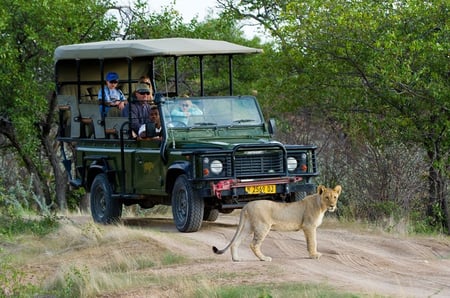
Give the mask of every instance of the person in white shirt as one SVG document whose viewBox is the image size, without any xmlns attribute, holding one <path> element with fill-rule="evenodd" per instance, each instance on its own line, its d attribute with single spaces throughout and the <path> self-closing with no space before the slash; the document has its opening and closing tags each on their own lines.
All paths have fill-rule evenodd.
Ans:
<svg viewBox="0 0 450 298">
<path fill-rule="evenodd" d="M 161 137 L 162 130 L 161 125 L 159 111 L 157 106 L 156 105 L 152 105 L 150 109 L 149 117 L 149 121 L 150 123 L 154 123 L 155 127 L 155 136 L 152 137 L 152 139 L 160 139 Z M 146 130 L 147 128 L 147 123 L 145 123 L 140 126 L 138 134 L 140 138 L 148 138 Z"/>
</svg>

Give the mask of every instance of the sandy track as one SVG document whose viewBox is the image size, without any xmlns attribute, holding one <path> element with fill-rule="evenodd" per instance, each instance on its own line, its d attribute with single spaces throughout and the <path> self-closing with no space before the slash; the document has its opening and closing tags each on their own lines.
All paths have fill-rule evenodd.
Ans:
<svg viewBox="0 0 450 298">
<path fill-rule="evenodd" d="M 253 255 L 248 246 L 250 238 L 240 246 L 240 256 L 246 261 L 237 263 L 231 261 L 231 256 L 229 250 L 223 255 L 212 254 L 212 246 L 223 247 L 231 238 L 235 231 L 238 220 L 237 215 L 221 215 L 215 223 L 205 223 L 200 231 L 195 233 L 178 233 L 170 220 L 146 219 L 124 219 L 124 224 L 131 226 L 137 225 L 159 232 L 151 234 L 155 239 L 170 249 L 194 259 L 199 259 L 196 265 L 160 269 L 160 274 L 170 275 L 204 273 L 210 272 L 212 277 L 219 277 L 226 273 L 247 272 L 252 274 L 237 274 L 235 280 L 223 280 L 225 284 L 235 283 L 292 282 L 308 282 L 325 283 L 342 290 L 363 293 L 399 297 L 450 297 L 450 237 L 433 238 L 392 236 L 359 231 L 357 232 L 335 227 L 325 219 L 324 224 L 318 231 L 318 250 L 324 254 L 320 260 L 308 259 L 305 240 L 302 232 L 281 232 L 271 231 L 263 244 L 262 249 L 265 254 L 273 258 L 273 262 L 261 262 Z M 220 277 L 215 281 L 220 284 Z"/>
</svg>

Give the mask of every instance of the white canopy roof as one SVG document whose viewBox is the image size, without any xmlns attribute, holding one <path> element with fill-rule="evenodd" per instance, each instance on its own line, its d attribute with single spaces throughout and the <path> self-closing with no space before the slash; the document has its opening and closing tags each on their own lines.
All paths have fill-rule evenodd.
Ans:
<svg viewBox="0 0 450 298">
<path fill-rule="evenodd" d="M 217 40 L 194 39 L 188 38 L 166 38 L 162 39 L 129 40 L 111 41 L 103 41 L 79 44 L 65 45 L 57 47 L 54 54 L 55 61 L 70 59 L 100 59 L 130 57 L 128 58 L 147 56 L 180 56 L 203 55 L 218 55 L 243 54 L 262 53 L 261 49 L 247 47 L 225 41 Z"/>
</svg>

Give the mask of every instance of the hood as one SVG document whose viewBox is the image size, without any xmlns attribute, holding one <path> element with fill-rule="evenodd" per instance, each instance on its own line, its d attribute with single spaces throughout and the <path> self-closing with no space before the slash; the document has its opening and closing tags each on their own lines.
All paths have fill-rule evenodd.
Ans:
<svg viewBox="0 0 450 298">
<path fill-rule="evenodd" d="M 256 145 L 256 146 L 260 146 L 265 144 L 269 145 L 273 144 L 280 145 L 279 141 L 275 141 L 267 139 L 261 139 L 250 139 L 216 140 L 209 140 L 181 141 L 177 141 L 175 144 L 175 148 L 180 149 L 185 149 L 210 150 L 233 150 L 237 146 L 244 146 L 244 147 Z"/>
</svg>

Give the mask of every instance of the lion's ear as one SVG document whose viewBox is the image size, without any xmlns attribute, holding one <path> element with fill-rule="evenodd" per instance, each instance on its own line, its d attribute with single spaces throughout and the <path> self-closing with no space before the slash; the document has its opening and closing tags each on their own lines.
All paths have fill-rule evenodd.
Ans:
<svg viewBox="0 0 450 298">
<path fill-rule="evenodd" d="M 327 188 L 323 185 L 319 185 L 317 189 L 317 192 L 320 196 L 326 189 Z"/>
<path fill-rule="evenodd" d="M 340 185 L 336 185 L 334 189 L 334 191 L 338 193 L 339 196 L 342 190 L 342 187 Z"/>
</svg>

